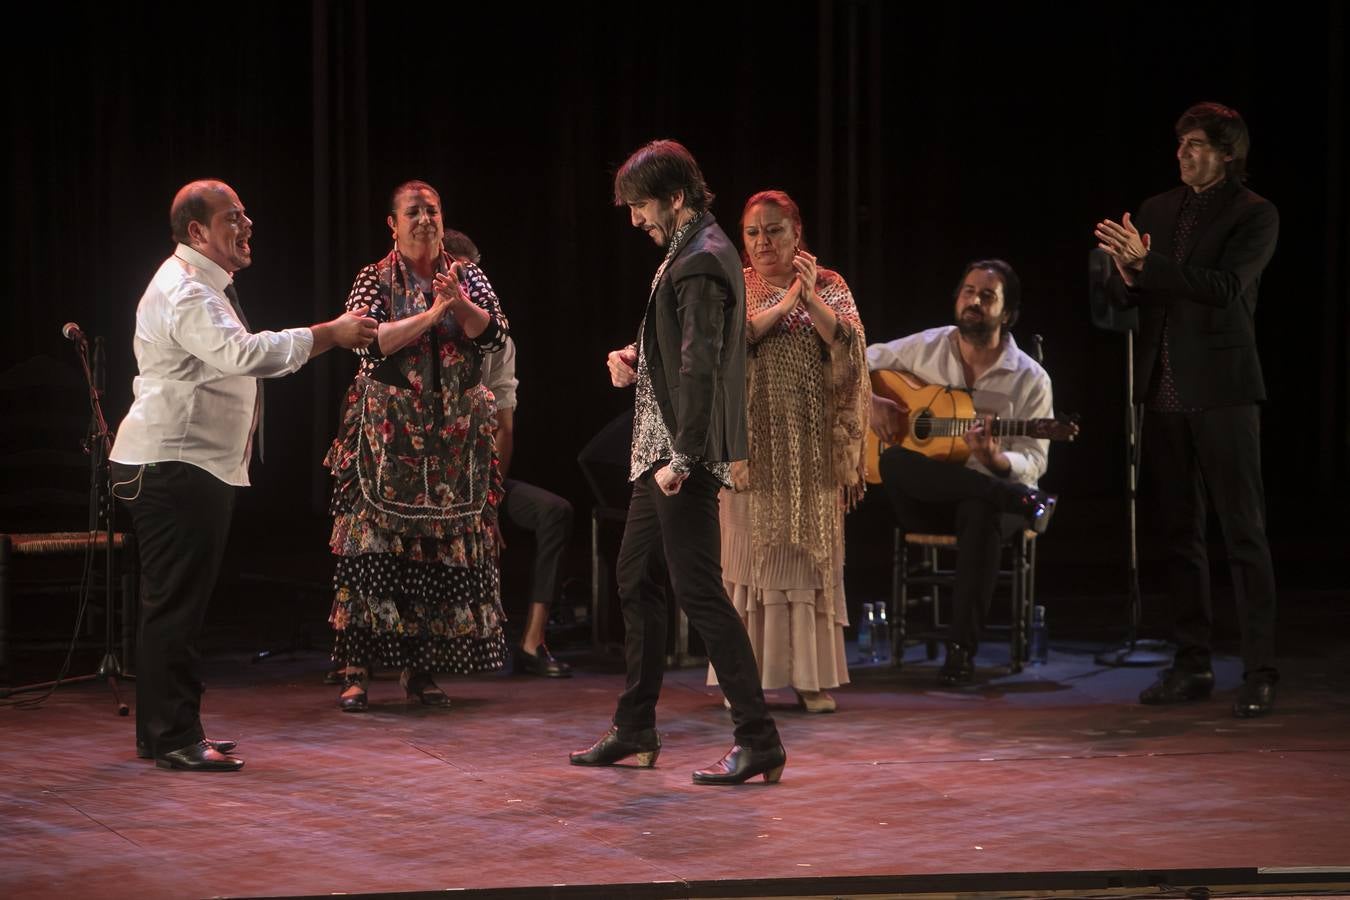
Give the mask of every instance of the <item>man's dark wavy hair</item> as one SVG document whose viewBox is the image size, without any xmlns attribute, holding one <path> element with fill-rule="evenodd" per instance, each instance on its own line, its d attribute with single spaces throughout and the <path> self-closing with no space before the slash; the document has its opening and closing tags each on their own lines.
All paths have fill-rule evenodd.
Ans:
<svg viewBox="0 0 1350 900">
<path fill-rule="evenodd" d="M 1178 138 L 1195 129 L 1203 130 L 1211 144 L 1225 154 L 1233 157 L 1226 165 L 1226 176 L 1244 182 L 1247 176 L 1247 160 L 1250 148 L 1250 138 L 1244 121 L 1236 110 L 1215 102 L 1201 102 L 1187 109 L 1178 120 L 1175 126 L 1175 133 Z"/>
<path fill-rule="evenodd" d="M 683 145 L 673 140 L 654 140 L 635 151 L 616 172 L 614 184 L 614 205 L 621 206 L 647 199 L 654 199 L 666 204 L 676 193 L 683 192 L 685 207 L 696 213 L 704 212 L 709 208 L 715 196 L 709 188 L 692 154 Z"/>
</svg>

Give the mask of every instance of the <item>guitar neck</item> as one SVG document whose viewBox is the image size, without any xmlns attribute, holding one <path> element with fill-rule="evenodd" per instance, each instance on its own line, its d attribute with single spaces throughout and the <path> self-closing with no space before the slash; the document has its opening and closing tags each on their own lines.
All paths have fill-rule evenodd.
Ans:
<svg viewBox="0 0 1350 900">
<path fill-rule="evenodd" d="M 968 418 L 928 418 L 924 420 L 931 435 L 944 437 L 963 436 L 977 423 L 983 421 L 982 417 L 970 417 Z M 994 435 L 999 437 L 1012 436 L 1026 436 L 1046 420 L 1036 419 L 1004 419 L 995 417 L 992 422 L 991 429 Z"/>
</svg>

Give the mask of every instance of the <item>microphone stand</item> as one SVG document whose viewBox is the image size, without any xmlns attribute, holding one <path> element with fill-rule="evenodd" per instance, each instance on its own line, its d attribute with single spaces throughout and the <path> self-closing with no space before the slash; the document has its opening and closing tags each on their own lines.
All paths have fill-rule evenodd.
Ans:
<svg viewBox="0 0 1350 900">
<path fill-rule="evenodd" d="M 1139 641 L 1138 634 L 1142 613 L 1142 599 L 1139 578 L 1139 559 L 1137 533 L 1138 474 L 1140 464 L 1143 405 L 1136 405 L 1134 395 L 1134 329 L 1129 327 L 1126 331 L 1126 486 L 1129 553 L 1128 558 L 1127 587 L 1129 602 L 1129 624 L 1124 647 L 1100 652 L 1094 658 L 1097 664 L 1116 667 L 1135 666 L 1141 667 L 1167 665 L 1172 655 L 1165 641 Z"/>
<path fill-rule="evenodd" d="M 115 649 L 115 591 L 114 518 L 115 504 L 112 492 L 112 477 L 109 459 L 113 439 L 101 407 L 103 385 L 101 337 L 95 338 L 94 364 L 91 368 L 87 342 L 81 336 L 75 343 L 89 390 L 91 412 L 89 428 L 81 447 L 89 458 L 89 511 L 86 552 L 93 554 L 101 537 L 105 554 L 104 589 L 104 617 L 105 621 L 103 655 L 95 673 L 71 677 L 60 675 L 52 681 L 31 684 L 7 690 L 4 696 L 47 689 L 49 693 L 61 685 L 103 679 L 111 689 L 118 716 L 129 716 L 129 705 L 120 697 L 119 680 L 134 680 L 134 675 L 125 673 Z M 100 518 L 103 526 L 100 533 Z"/>
<path fill-rule="evenodd" d="M 1103 251 L 1094 249 L 1089 259 L 1089 298 L 1094 324 L 1106 330 L 1125 332 L 1126 454 L 1126 494 L 1128 541 L 1127 586 L 1130 617 L 1124 646 L 1100 652 L 1094 656 L 1096 664 L 1117 667 L 1141 667 L 1166 665 L 1172 658 L 1171 647 L 1164 641 L 1140 640 L 1138 635 L 1142 614 L 1142 597 L 1139 579 L 1139 560 L 1137 530 L 1138 475 L 1140 466 L 1143 408 L 1134 397 L 1134 337 L 1137 326 L 1137 312 L 1116 309 L 1105 294 L 1113 264 Z"/>
</svg>

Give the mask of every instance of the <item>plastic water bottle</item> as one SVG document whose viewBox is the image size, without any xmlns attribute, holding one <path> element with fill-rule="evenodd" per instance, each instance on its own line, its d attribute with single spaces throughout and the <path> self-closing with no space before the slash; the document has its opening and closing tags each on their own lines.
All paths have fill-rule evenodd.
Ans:
<svg viewBox="0 0 1350 900">
<path fill-rule="evenodd" d="M 872 662 L 874 613 L 872 602 L 863 602 L 862 607 L 861 617 L 857 627 L 858 662 L 863 663 L 868 663 Z"/>
<path fill-rule="evenodd" d="M 1048 633 L 1046 621 L 1046 613 L 1044 605 L 1034 605 L 1029 640 L 1029 654 L 1031 665 L 1044 665 L 1048 660 Z"/>
<path fill-rule="evenodd" d="M 889 627 L 886 603 L 878 600 L 875 604 L 875 620 L 873 626 L 873 651 L 872 658 L 874 662 L 883 663 L 889 662 L 891 649 Z"/>
</svg>

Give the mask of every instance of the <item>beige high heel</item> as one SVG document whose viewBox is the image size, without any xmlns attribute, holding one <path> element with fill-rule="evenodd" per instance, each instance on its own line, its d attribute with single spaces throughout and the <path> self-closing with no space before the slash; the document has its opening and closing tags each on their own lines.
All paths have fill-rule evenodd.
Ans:
<svg viewBox="0 0 1350 900">
<path fill-rule="evenodd" d="M 823 690 L 817 691 L 802 691 L 794 689 L 797 695 L 799 704 L 806 712 L 818 714 L 836 712 L 837 704 L 834 698 L 827 692 Z"/>
</svg>

